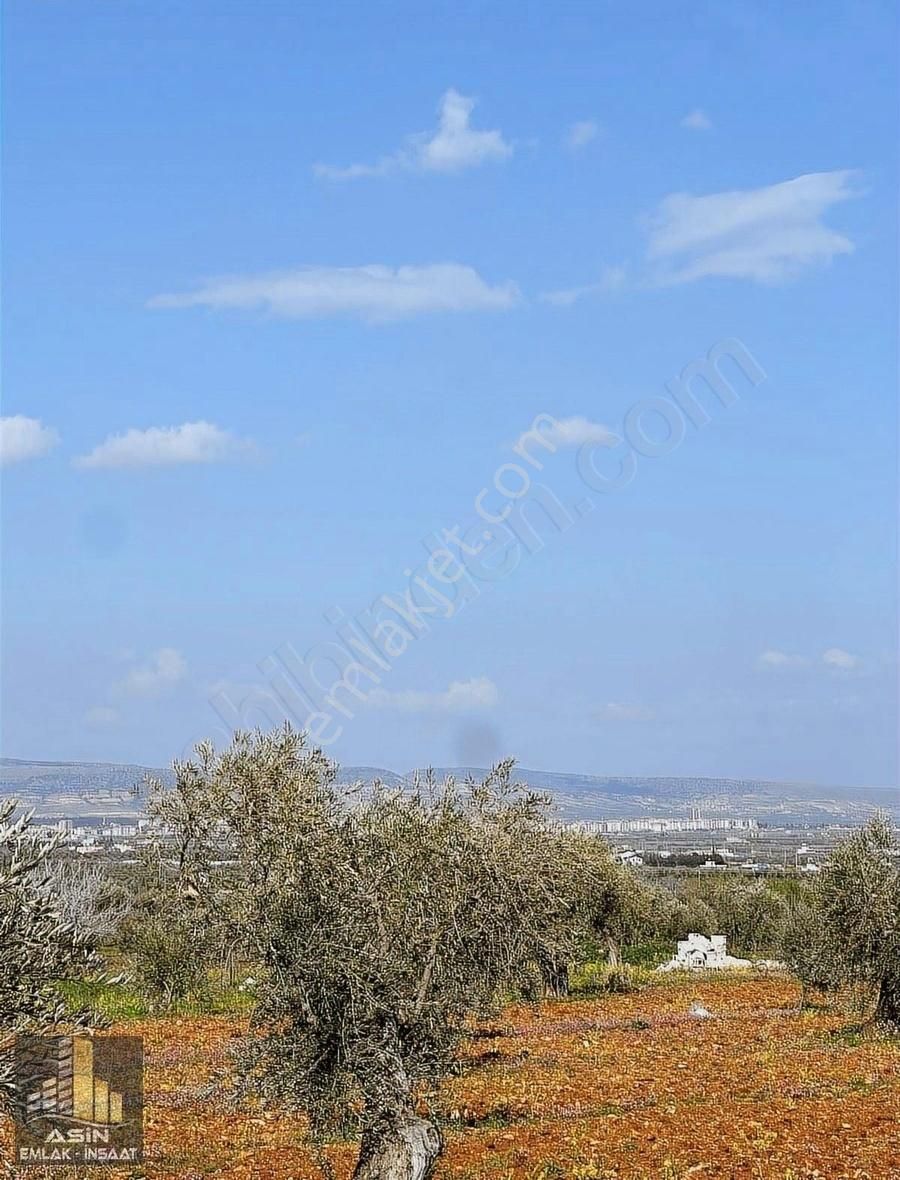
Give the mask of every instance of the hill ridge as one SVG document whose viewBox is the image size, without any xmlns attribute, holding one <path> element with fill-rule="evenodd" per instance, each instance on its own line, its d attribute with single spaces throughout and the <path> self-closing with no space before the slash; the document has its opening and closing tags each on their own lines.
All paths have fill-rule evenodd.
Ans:
<svg viewBox="0 0 900 1180">
<path fill-rule="evenodd" d="M 550 794 L 562 818 L 586 820 L 653 816 L 679 818 L 698 808 L 708 813 L 741 817 L 754 817 L 763 822 L 859 822 L 879 807 L 900 815 L 900 793 L 892 787 L 825 785 L 807 782 L 700 776 L 589 775 L 516 767 L 515 777 L 535 790 Z M 149 767 L 139 763 L 45 761 L 2 757 L 0 761 L 0 795 L 17 796 L 40 815 L 81 816 L 139 813 L 143 804 L 143 784 L 148 775 L 171 783 L 172 769 Z M 346 766 L 339 769 L 341 783 L 381 781 L 398 787 L 410 783 L 425 767 L 400 773 L 374 766 Z M 451 774 L 458 778 L 484 776 L 486 767 L 432 767 L 438 779 Z"/>
</svg>

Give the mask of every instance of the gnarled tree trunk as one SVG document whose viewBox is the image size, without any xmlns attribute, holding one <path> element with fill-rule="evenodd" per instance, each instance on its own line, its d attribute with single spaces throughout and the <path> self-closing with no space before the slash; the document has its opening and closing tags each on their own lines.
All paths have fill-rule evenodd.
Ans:
<svg viewBox="0 0 900 1180">
<path fill-rule="evenodd" d="M 404 1062 L 399 1031 L 395 1024 L 389 1023 L 383 1030 L 383 1066 L 378 1087 L 367 1103 L 367 1117 L 362 1136 L 359 1158 L 353 1180 L 429 1180 L 443 1148 L 443 1142 L 438 1126 L 416 1114 L 412 1083 Z"/>
<path fill-rule="evenodd" d="M 353 1180 L 429 1180 L 443 1146 L 441 1134 L 435 1124 L 408 1111 L 380 1120 L 363 1133 L 359 1158 Z"/>
<path fill-rule="evenodd" d="M 618 944 L 615 938 L 611 935 L 606 935 L 607 962 L 610 967 L 617 967 L 621 965 L 621 957 Z"/>
</svg>

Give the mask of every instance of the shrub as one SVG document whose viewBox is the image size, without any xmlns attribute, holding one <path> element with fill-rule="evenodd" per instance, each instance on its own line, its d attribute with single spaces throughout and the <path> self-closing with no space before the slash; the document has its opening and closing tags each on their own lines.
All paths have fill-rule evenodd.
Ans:
<svg viewBox="0 0 900 1180">
<path fill-rule="evenodd" d="M 153 1008 L 163 1010 L 177 1008 L 190 998 L 201 1000 L 208 999 L 208 988 L 204 936 L 195 923 L 175 914 L 161 914 L 141 920 L 133 926 L 127 945 L 133 957 L 135 976 L 139 988 Z"/>
<path fill-rule="evenodd" d="M 619 964 L 608 969 L 603 984 L 603 990 L 610 994 L 625 994 L 639 990 L 642 981 L 638 972 L 632 967 L 626 964 Z"/>
</svg>

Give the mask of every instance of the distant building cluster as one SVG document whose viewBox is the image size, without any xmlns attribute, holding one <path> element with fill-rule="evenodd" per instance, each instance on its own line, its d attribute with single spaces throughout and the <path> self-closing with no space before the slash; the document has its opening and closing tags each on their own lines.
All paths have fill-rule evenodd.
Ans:
<svg viewBox="0 0 900 1180">
<path fill-rule="evenodd" d="M 705 818 L 693 812 L 691 817 L 686 819 L 667 819 L 641 818 L 616 820 L 580 821 L 568 825 L 574 829 L 592 834 L 656 833 L 663 834 L 698 831 L 756 831 L 758 827 L 757 820 L 750 818 Z"/>
<path fill-rule="evenodd" d="M 139 819 L 132 823 L 115 822 L 93 826 L 77 825 L 70 819 L 62 819 L 55 823 L 35 824 L 35 831 L 47 837 L 63 834 L 62 846 L 80 856 L 113 852 L 124 854 L 133 853 L 150 838 L 151 822 L 146 819 Z"/>
</svg>

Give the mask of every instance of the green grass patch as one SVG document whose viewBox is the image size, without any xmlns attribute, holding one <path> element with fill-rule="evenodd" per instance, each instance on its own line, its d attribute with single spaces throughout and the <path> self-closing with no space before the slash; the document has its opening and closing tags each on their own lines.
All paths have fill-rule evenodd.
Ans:
<svg viewBox="0 0 900 1180">
<path fill-rule="evenodd" d="M 185 998 L 163 1012 L 155 1008 L 151 1000 L 132 984 L 85 980 L 67 980 L 57 985 L 70 1011 L 89 1009 L 109 1022 L 117 1022 L 142 1019 L 152 1016 L 246 1015 L 253 1008 L 254 998 L 251 994 L 223 986 L 210 986 L 205 994 Z"/>
<path fill-rule="evenodd" d="M 638 991 L 659 981 L 654 973 L 645 969 L 626 964 L 616 967 L 610 967 L 606 962 L 585 962 L 574 967 L 570 976 L 570 986 L 572 998 L 581 998 Z"/>
<path fill-rule="evenodd" d="M 145 999 L 135 988 L 125 984 L 116 984 L 87 980 L 66 980 L 57 985 L 70 1011 L 87 1009 L 110 1021 L 119 1021 L 144 1018 L 151 1013 Z"/>
<path fill-rule="evenodd" d="M 654 969 L 663 963 L 671 959 L 675 950 L 675 940 L 651 940 L 626 946 L 622 950 L 622 959 L 626 964 L 647 969 Z"/>
</svg>

